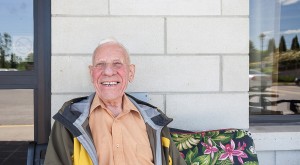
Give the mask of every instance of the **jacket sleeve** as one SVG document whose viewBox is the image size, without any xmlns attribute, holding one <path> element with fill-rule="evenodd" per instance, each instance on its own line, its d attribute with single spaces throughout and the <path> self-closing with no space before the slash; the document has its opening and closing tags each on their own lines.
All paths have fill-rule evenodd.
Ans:
<svg viewBox="0 0 300 165">
<path fill-rule="evenodd" d="M 162 131 L 162 142 L 163 147 L 162 147 L 164 151 L 165 159 L 169 159 L 164 161 L 166 161 L 168 165 L 186 165 L 186 163 L 185 161 L 180 154 L 175 144 L 172 139 L 170 134 L 169 129 L 168 127 L 164 127 Z M 168 142 L 165 142 L 166 141 Z M 165 144 L 166 143 L 168 144 Z"/>
<path fill-rule="evenodd" d="M 73 137 L 71 133 L 61 124 L 59 122 L 55 121 L 54 126 L 53 124 L 52 130 L 50 135 L 44 163 L 46 165 L 72 165 L 73 147 Z"/>
</svg>

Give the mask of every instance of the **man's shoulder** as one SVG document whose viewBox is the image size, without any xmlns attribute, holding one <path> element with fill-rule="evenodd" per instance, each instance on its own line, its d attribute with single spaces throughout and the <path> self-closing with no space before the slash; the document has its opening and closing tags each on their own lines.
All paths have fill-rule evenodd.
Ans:
<svg viewBox="0 0 300 165">
<path fill-rule="evenodd" d="M 85 111 L 87 111 L 86 109 L 90 110 L 89 109 L 90 105 L 92 100 L 93 100 L 95 94 L 92 94 L 88 96 L 79 97 L 71 99 L 65 102 L 62 106 L 54 116 L 59 115 L 66 116 L 71 117 L 69 116 L 73 116 L 77 117 Z"/>
</svg>

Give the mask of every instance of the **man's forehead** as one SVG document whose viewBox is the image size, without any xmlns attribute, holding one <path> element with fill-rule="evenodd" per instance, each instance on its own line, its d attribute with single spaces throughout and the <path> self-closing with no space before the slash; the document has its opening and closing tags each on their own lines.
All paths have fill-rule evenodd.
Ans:
<svg viewBox="0 0 300 165">
<path fill-rule="evenodd" d="M 118 60 L 124 62 L 129 62 L 130 64 L 129 56 L 126 49 L 122 46 L 117 43 L 106 43 L 102 45 L 99 45 L 94 52 L 94 61 L 113 61 Z"/>
<path fill-rule="evenodd" d="M 96 58 L 96 61 L 105 61 L 103 62 L 110 61 L 120 61 L 122 62 L 126 59 L 122 57 L 123 58 L 119 57 L 114 57 L 110 58 L 108 57 L 106 58 Z"/>
</svg>

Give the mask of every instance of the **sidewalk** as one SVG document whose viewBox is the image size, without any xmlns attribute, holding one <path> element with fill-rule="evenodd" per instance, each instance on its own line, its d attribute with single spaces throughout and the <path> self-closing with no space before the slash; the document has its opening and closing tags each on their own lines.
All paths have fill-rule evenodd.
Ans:
<svg viewBox="0 0 300 165">
<path fill-rule="evenodd" d="M 0 125 L 0 141 L 33 141 L 34 139 L 34 125 Z"/>
</svg>

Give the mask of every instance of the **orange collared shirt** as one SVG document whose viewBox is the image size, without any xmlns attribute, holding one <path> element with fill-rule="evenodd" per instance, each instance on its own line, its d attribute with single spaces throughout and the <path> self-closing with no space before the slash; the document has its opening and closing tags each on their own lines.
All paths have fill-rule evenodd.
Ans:
<svg viewBox="0 0 300 165">
<path fill-rule="evenodd" d="M 98 157 L 99 165 L 153 165 L 153 157 L 144 121 L 140 113 L 130 100 L 129 100 L 125 94 L 123 97 L 123 111 L 116 118 L 112 113 L 96 95 L 93 100 L 90 110 L 90 117 L 89 122 Z"/>
</svg>

